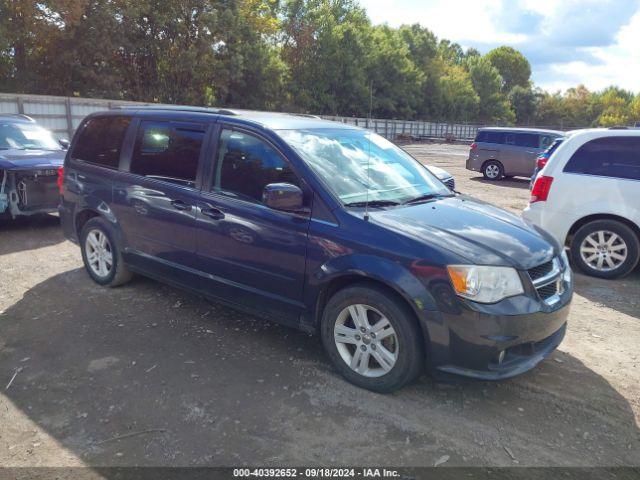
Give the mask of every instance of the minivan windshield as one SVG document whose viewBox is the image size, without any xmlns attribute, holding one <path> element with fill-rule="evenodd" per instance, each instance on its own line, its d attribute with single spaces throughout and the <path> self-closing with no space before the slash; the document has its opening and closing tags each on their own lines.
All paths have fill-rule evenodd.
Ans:
<svg viewBox="0 0 640 480">
<path fill-rule="evenodd" d="M 307 130 L 278 130 L 279 136 L 291 146 L 346 206 L 363 206 L 367 200 L 371 206 L 383 206 L 407 203 L 436 197 L 454 195 L 451 191 L 421 164 L 397 146 L 377 134 L 363 130 L 337 129 L 311 129 Z"/>
<path fill-rule="evenodd" d="M 23 150 L 30 150 L 34 149 L 41 150 L 62 150 L 62 147 L 49 131 L 33 123 L 14 123 L 0 122 L 0 150 L 14 149 Z"/>
</svg>

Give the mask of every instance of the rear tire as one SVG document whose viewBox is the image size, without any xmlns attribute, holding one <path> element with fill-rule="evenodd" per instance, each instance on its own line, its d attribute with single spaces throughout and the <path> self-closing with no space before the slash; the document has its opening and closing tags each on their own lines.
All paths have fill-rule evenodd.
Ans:
<svg viewBox="0 0 640 480">
<path fill-rule="evenodd" d="M 618 278 L 628 274 L 636 267 L 640 258 L 640 240 L 635 232 L 625 224 L 614 220 L 597 220 L 588 223 L 580 228 L 572 238 L 570 248 L 572 259 L 575 265 L 588 275 L 608 279 Z"/>
<path fill-rule="evenodd" d="M 321 322 L 321 337 L 328 356 L 339 373 L 350 382 L 362 388 L 381 393 L 392 392 L 404 386 L 418 377 L 423 370 L 424 358 L 424 344 L 423 337 L 413 313 L 406 304 L 384 289 L 374 284 L 362 283 L 341 290 L 332 296 L 325 307 Z"/>
<path fill-rule="evenodd" d="M 81 230 L 80 243 L 83 261 L 86 269 L 93 280 L 100 285 L 115 287 L 124 284 L 132 278 L 132 274 L 125 265 L 120 251 L 114 239 L 110 224 L 105 220 L 99 217 L 94 217 L 87 221 Z"/>
<path fill-rule="evenodd" d="M 495 160 L 487 161 L 483 166 L 482 171 L 484 178 L 491 181 L 496 181 L 501 180 L 504 176 L 504 169 L 503 165 L 499 162 Z"/>
</svg>

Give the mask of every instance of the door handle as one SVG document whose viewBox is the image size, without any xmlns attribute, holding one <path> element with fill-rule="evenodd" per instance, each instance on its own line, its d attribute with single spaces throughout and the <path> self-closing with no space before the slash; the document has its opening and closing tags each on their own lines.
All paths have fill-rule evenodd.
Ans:
<svg viewBox="0 0 640 480">
<path fill-rule="evenodd" d="M 181 200 L 175 200 L 171 201 L 171 204 L 175 209 L 183 211 L 190 211 L 192 207 L 192 206 L 188 204 Z"/>
<path fill-rule="evenodd" d="M 225 216 L 223 212 L 216 208 L 211 207 L 207 207 L 201 209 L 202 214 L 207 216 L 215 220 L 220 220 L 224 218 L 225 218 Z"/>
</svg>

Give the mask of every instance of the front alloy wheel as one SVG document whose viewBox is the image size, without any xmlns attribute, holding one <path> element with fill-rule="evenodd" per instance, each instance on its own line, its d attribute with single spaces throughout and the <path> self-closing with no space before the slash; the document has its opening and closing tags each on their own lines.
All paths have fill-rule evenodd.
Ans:
<svg viewBox="0 0 640 480">
<path fill-rule="evenodd" d="M 397 335 L 387 318 L 372 306 L 357 304 L 345 308 L 340 312 L 334 328 L 334 336 L 336 347 L 343 361 L 354 371 L 366 377 L 379 377 L 389 372 L 395 366 L 398 356 L 399 349 Z"/>
<path fill-rule="evenodd" d="M 424 338 L 415 315 L 404 300 L 392 291 L 378 284 L 367 282 L 361 282 L 345 288 L 334 294 L 324 307 L 321 322 L 321 336 L 327 354 L 338 372 L 354 385 L 378 392 L 390 392 L 398 389 L 415 379 L 422 371 L 424 360 Z"/>
</svg>

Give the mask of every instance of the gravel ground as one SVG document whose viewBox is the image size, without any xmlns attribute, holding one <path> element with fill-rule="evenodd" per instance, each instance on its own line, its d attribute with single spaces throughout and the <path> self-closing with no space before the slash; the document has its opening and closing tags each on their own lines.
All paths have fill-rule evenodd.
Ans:
<svg viewBox="0 0 640 480">
<path fill-rule="evenodd" d="M 640 432 L 637 425 L 640 408 L 640 273 L 618 281 L 604 281 L 578 275 L 567 337 L 560 349 L 533 371 L 515 379 L 497 383 L 458 380 L 449 383 L 437 382 L 426 376 L 413 385 L 391 395 L 379 395 L 352 387 L 333 372 L 317 338 L 259 320 L 142 277 L 119 289 L 99 288 L 84 272 L 78 247 L 64 240 L 56 216 L 0 224 L 0 466 L 143 465 L 292 465 L 333 464 L 427 466 L 446 461 L 443 465 L 540 466 L 640 465 Z M 441 166 L 455 175 L 459 190 L 519 213 L 529 198 L 526 179 L 489 184 L 464 168 L 467 146 L 411 144 L 404 148 L 426 163 Z"/>
</svg>

